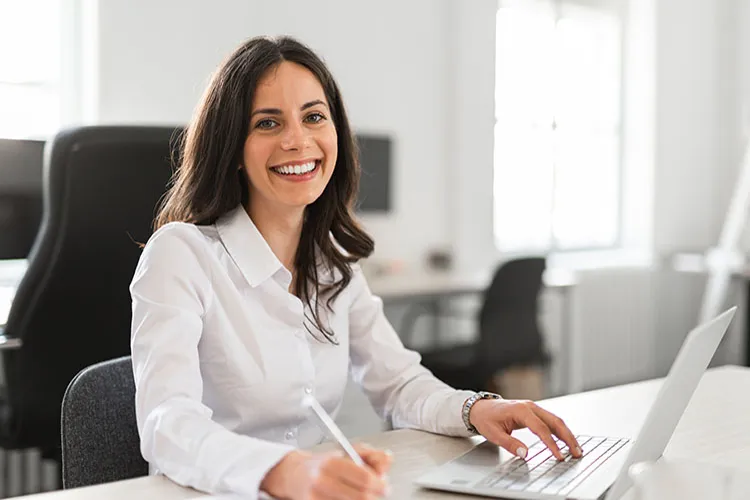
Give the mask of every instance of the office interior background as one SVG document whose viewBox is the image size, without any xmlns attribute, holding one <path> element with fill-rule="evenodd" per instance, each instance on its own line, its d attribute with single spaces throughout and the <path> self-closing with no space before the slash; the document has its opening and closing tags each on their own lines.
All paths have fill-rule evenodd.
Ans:
<svg viewBox="0 0 750 500">
<path fill-rule="evenodd" d="M 392 276 L 488 275 L 502 262 L 529 255 L 545 255 L 548 270 L 575 276 L 563 293 L 552 287 L 541 292 L 539 321 L 550 356 L 546 397 L 665 375 L 686 334 L 697 322 L 707 274 L 702 266 L 689 269 L 676 265 L 678 255 L 704 256 L 717 244 L 739 176 L 750 127 L 750 5 L 747 0 L 382 0 L 376 1 L 122 0 L 1 0 L 0 5 L 0 136 L 3 147 L 17 152 L 23 141 L 49 141 L 60 129 L 83 125 L 186 125 L 213 70 L 237 45 L 250 36 L 291 34 L 310 46 L 326 60 L 341 88 L 354 130 L 363 142 L 364 179 L 359 217 L 376 242 L 375 253 L 363 266 L 374 281 Z M 20 238 L 33 238 L 39 223 L 20 218 L 19 194 L 42 197 L 42 154 L 29 145 L 26 163 L 0 149 L 0 245 L 16 249 Z M 735 272 L 723 303 L 741 305 L 739 313 L 713 364 L 746 364 L 746 280 Z M 450 307 L 466 313 L 459 319 L 440 320 L 441 343 L 471 343 L 477 334 L 474 312 L 481 302 L 482 292 L 452 300 Z M 353 386 L 339 420 L 349 435 L 363 435 L 383 426 Z M 434 321 L 420 316 L 409 333 L 410 346 L 418 350 L 434 342 Z M 406 300 L 388 303 L 385 311 L 397 329 L 413 305 Z"/>
</svg>

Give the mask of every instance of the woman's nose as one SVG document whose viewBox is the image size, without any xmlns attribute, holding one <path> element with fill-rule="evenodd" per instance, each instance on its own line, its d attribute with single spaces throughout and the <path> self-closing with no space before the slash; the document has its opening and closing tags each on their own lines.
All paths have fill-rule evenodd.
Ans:
<svg viewBox="0 0 750 500">
<path fill-rule="evenodd" d="M 301 124 L 291 124 L 285 129 L 282 138 L 281 145 L 284 150 L 301 150 L 306 146 L 307 138 L 307 134 L 304 128 Z"/>
</svg>

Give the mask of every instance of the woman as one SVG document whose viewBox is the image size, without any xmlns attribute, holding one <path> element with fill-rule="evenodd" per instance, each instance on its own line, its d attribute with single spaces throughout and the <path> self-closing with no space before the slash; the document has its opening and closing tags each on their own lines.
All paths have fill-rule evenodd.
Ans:
<svg viewBox="0 0 750 500">
<path fill-rule="evenodd" d="M 551 434 L 558 436 L 580 455 L 576 440 L 561 420 L 529 402 L 503 400 L 449 388 L 419 364 L 419 355 L 404 348 L 383 313 L 381 301 L 372 295 L 356 262 L 372 253 L 374 243 L 353 218 L 352 211 L 359 175 L 356 148 L 338 87 L 322 61 L 305 46 L 290 38 L 254 38 L 241 45 L 217 70 L 187 130 L 179 169 L 155 223 L 156 232 L 146 245 L 131 285 L 133 303 L 132 354 L 137 391 L 136 407 L 142 452 L 152 468 L 178 483 L 209 492 L 268 493 L 276 497 L 296 499 L 375 498 L 388 492 L 384 477 L 390 465 L 389 453 L 362 447 L 358 448 L 367 466 L 362 468 L 337 453 L 317 455 L 301 450 L 321 442 L 324 436 L 301 402 L 311 394 L 334 416 L 339 410 L 349 370 L 377 411 L 397 427 L 410 427 L 447 435 L 468 436 L 476 431 L 515 454 L 526 455 L 523 443 L 509 436 L 512 430 L 528 426 L 561 458 Z"/>
</svg>

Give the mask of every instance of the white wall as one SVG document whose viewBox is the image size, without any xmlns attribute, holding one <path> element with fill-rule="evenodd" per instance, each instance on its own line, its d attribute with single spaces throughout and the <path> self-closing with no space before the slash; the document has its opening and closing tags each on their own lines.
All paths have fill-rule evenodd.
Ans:
<svg viewBox="0 0 750 500">
<path fill-rule="evenodd" d="M 739 44 L 738 2 L 731 0 L 662 0 L 657 3 L 657 154 L 655 212 L 655 248 L 661 254 L 692 248 L 703 249 L 716 243 L 736 172 L 742 145 L 739 138 L 737 77 L 739 68 L 736 55 Z"/>
<path fill-rule="evenodd" d="M 492 182 L 495 0 L 476 0 L 469 4 L 455 0 L 360 2 L 328 0 L 313 3 L 289 0 L 271 2 L 176 0 L 98 1 L 98 55 L 86 82 L 94 86 L 91 119 L 95 122 L 183 123 L 188 120 L 209 76 L 223 57 L 245 38 L 259 34 L 293 34 L 309 44 L 326 59 L 342 87 L 353 124 L 358 130 L 391 133 L 395 139 L 394 214 L 365 217 L 366 226 L 376 235 L 378 258 L 403 258 L 410 264 L 421 262 L 430 247 L 453 248 L 460 266 L 478 266 L 497 260 L 492 235 Z M 716 240 L 741 153 L 741 108 L 750 109 L 749 61 L 741 19 L 750 24 L 748 0 L 638 0 L 655 10 L 655 111 L 653 193 L 645 193 L 644 203 L 652 203 L 652 227 L 644 226 L 644 238 L 657 254 L 708 246 Z"/>
<path fill-rule="evenodd" d="M 271 2 L 235 0 L 206 1 L 200 0 L 108 0 L 98 2 L 98 53 L 88 78 L 94 86 L 91 121 L 99 123 L 186 123 L 212 71 L 243 39 L 260 34 L 293 34 L 312 47 L 327 61 L 343 92 L 353 126 L 358 131 L 390 134 L 395 140 L 393 172 L 393 213 L 386 216 L 367 216 L 364 223 L 376 239 L 376 258 L 404 258 L 410 265 L 421 261 L 431 247 L 445 247 L 451 239 L 447 220 L 450 207 L 446 202 L 449 136 L 452 132 L 450 87 L 449 42 L 446 32 L 450 23 L 444 1 L 429 0 L 356 2 L 330 0 L 311 2 L 280 0 Z"/>
</svg>

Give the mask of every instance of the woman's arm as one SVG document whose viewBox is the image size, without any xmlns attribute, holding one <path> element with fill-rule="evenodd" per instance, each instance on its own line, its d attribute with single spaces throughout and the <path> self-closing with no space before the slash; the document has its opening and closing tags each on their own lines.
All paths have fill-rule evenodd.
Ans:
<svg viewBox="0 0 750 500">
<path fill-rule="evenodd" d="M 353 377 L 361 386 L 378 413 L 385 419 L 391 419 L 394 427 L 410 427 L 441 434 L 457 436 L 470 436 L 463 422 L 461 413 L 463 403 L 474 393 L 470 391 L 457 391 L 439 380 L 420 364 L 421 358 L 416 352 L 406 349 L 384 315 L 382 301 L 372 294 L 359 267 L 355 265 L 350 290 L 352 301 L 349 313 L 350 331 L 350 353 Z"/>
<path fill-rule="evenodd" d="M 257 494 L 263 476 L 294 448 L 233 433 L 211 419 L 212 411 L 202 403 L 203 387 L 200 369 L 198 346 L 203 330 L 203 317 L 211 306 L 212 295 L 210 278 L 200 234 L 195 227 L 187 225 L 168 225 L 154 235 L 144 250 L 130 288 L 133 302 L 131 347 L 136 389 L 136 413 L 142 452 L 145 459 L 176 483 L 208 492 L 231 492 Z"/>
</svg>

